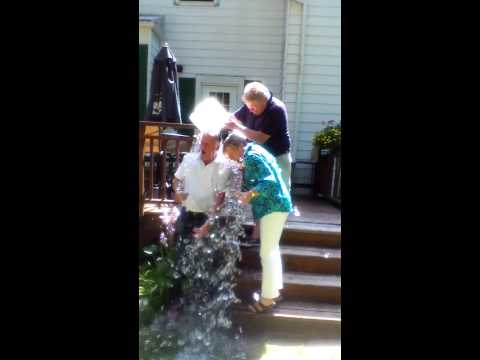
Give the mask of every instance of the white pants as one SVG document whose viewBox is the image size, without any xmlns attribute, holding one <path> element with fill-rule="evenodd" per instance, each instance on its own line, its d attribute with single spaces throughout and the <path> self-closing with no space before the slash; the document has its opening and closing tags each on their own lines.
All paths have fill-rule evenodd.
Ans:
<svg viewBox="0 0 480 360">
<path fill-rule="evenodd" d="M 278 165 L 281 170 L 281 175 L 286 186 L 287 186 L 287 190 L 289 190 L 290 192 L 291 186 L 291 167 L 292 159 L 291 154 L 292 153 L 288 152 L 286 153 L 276 157 L 276 160 Z"/>
<path fill-rule="evenodd" d="M 284 226 L 288 216 L 288 212 L 274 212 L 260 218 L 260 255 L 262 267 L 262 280 L 261 297 L 272 299 L 279 296 L 279 290 L 283 288 L 283 270 L 281 257 L 279 243 Z"/>
</svg>

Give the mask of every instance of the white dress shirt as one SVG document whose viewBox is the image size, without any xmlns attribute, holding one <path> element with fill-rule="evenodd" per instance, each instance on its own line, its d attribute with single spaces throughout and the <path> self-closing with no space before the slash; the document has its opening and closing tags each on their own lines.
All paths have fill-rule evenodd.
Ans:
<svg viewBox="0 0 480 360">
<path fill-rule="evenodd" d="M 218 156 L 206 166 L 200 157 L 201 153 L 189 153 L 185 155 L 183 160 L 176 172 L 175 177 L 183 182 L 184 186 L 183 192 L 189 194 L 183 203 L 187 211 L 198 212 L 206 212 L 210 210 L 214 203 L 216 193 L 225 191 L 228 186 L 232 172 L 226 167 L 222 157 Z"/>
</svg>

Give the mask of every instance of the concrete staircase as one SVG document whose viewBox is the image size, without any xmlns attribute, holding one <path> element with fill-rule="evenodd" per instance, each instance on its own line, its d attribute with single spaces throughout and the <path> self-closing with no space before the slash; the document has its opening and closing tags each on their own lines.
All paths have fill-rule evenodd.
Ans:
<svg viewBox="0 0 480 360">
<path fill-rule="evenodd" d="M 291 337 L 298 337 L 303 339 L 334 338 L 340 338 L 341 322 L 341 256 L 340 245 L 341 239 L 340 226 L 336 225 L 317 226 L 308 226 L 308 224 L 297 223 L 286 225 L 280 242 L 284 271 L 284 288 L 282 292 L 283 301 L 271 314 L 255 314 L 248 311 L 247 305 L 252 293 L 260 289 L 261 285 L 261 268 L 259 254 L 259 247 L 247 248 L 242 248 L 242 259 L 239 265 L 242 270 L 242 274 L 238 281 L 236 291 L 243 304 L 234 307 L 233 317 L 236 324 L 241 325 L 247 334 L 284 333 Z M 251 226 L 247 226 L 247 233 L 251 231 Z"/>
</svg>

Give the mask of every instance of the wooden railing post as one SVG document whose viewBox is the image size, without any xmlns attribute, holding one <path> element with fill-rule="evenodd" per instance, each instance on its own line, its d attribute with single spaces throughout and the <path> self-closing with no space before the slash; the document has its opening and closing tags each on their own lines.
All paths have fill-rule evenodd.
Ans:
<svg viewBox="0 0 480 360">
<path fill-rule="evenodd" d="M 139 178 L 141 195 L 140 193 L 140 213 L 142 216 L 145 203 L 152 202 L 171 202 L 166 197 L 166 171 L 168 170 L 166 164 L 168 141 L 175 141 L 175 146 L 171 153 L 175 155 L 174 169 L 178 168 L 180 161 L 180 146 L 184 141 L 187 145 L 185 150 L 190 151 L 193 141 L 193 136 L 189 136 L 180 134 L 175 134 L 161 133 L 165 128 L 182 129 L 195 129 L 194 125 L 190 124 L 183 124 L 156 122 L 140 121 L 140 149 L 139 153 L 140 163 L 140 169 Z M 159 161 L 157 167 L 157 172 L 160 176 L 158 180 L 159 184 L 159 199 L 154 199 L 154 161 L 156 152 L 159 156 Z M 145 179 L 145 161 L 144 156 L 145 152 L 149 154 L 150 161 L 149 172 Z M 145 180 L 149 180 L 149 186 L 145 188 Z M 147 128 L 153 128 L 152 132 Z M 158 148 L 155 146 L 158 141 Z"/>
</svg>

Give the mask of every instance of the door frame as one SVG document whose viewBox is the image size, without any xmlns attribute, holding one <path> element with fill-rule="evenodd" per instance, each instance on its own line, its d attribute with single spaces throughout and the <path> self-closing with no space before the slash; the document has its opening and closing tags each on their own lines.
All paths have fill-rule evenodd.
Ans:
<svg viewBox="0 0 480 360">
<path fill-rule="evenodd" d="M 242 103 L 241 99 L 241 95 L 243 92 L 245 77 L 234 76 L 206 75 L 197 75 L 196 78 L 195 101 L 195 105 L 201 100 L 204 86 L 215 86 L 236 87 L 238 90 L 238 98 L 234 100 L 238 103 L 232 108 L 238 108 Z"/>
</svg>

